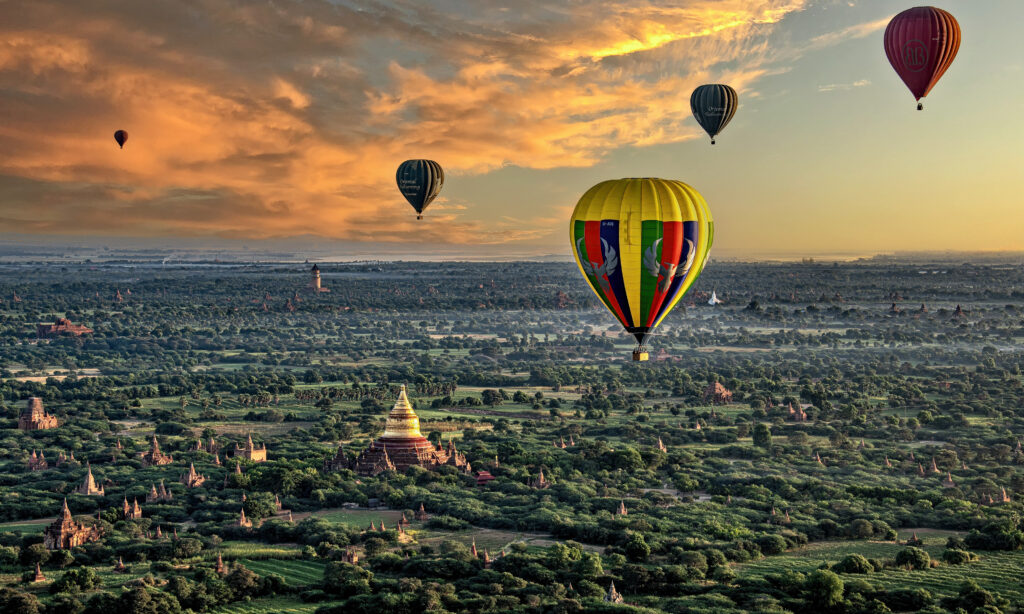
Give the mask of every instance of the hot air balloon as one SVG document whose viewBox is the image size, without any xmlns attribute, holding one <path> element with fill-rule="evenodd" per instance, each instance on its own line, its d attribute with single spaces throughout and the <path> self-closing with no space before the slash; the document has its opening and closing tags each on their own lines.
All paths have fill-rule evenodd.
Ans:
<svg viewBox="0 0 1024 614">
<path fill-rule="evenodd" d="M 119 147 L 123 149 L 123 144 L 127 141 L 128 137 L 128 133 L 124 130 L 117 130 L 114 134 L 115 141 L 118 143 Z"/>
<path fill-rule="evenodd" d="M 884 42 L 885 51 L 890 63 L 918 101 L 918 110 L 924 109 L 920 99 L 926 96 L 950 66 L 959 49 L 961 37 L 960 28 L 955 18 L 949 12 L 933 7 L 914 7 L 898 14 L 889 23 L 885 31 Z"/>
<path fill-rule="evenodd" d="M 691 110 L 698 123 L 708 134 L 711 138 L 711 144 L 715 145 L 715 138 L 725 127 L 733 117 L 738 106 L 738 95 L 732 87 L 722 84 L 705 84 L 696 88 L 691 95 L 690 102 Z"/>
<path fill-rule="evenodd" d="M 439 164 L 431 160 L 419 159 L 404 161 L 397 169 L 396 178 L 399 189 L 403 195 L 417 212 L 417 219 L 422 219 L 422 214 L 425 209 L 438 195 L 443 185 L 444 179 L 444 172 Z"/>
<path fill-rule="evenodd" d="M 646 339 L 694 283 L 706 264 L 713 239 L 714 225 L 707 203 L 695 189 L 680 181 L 651 178 L 630 178 L 602 182 L 589 189 L 578 201 L 570 221 L 570 241 L 580 270 L 602 302 L 637 341 L 632 358 L 637 361 L 647 360 Z"/>
</svg>

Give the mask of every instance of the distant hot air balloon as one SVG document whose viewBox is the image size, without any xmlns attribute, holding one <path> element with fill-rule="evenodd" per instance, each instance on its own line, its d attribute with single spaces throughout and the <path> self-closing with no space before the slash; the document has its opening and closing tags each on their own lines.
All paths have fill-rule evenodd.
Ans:
<svg viewBox="0 0 1024 614">
<path fill-rule="evenodd" d="M 645 340 L 694 283 L 706 263 L 713 240 L 714 225 L 707 203 L 695 189 L 680 181 L 651 178 L 631 178 L 602 182 L 589 189 L 579 200 L 571 217 L 570 238 L 578 266 L 599 298 L 637 342 L 632 358 L 638 361 L 647 360 Z"/>
<path fill-rule="evenodd" d="M 698 123 L 708 134 L 711 138 L 711 145 L 715 144 L 715 138 L 725 127 L 733 117 L 738 106 L 738 95 L 732 87 L 722 84 L 705 84 L 696 88 L 691 95 L 690 102 L 692 112 Z"/>
<path fill-rule="evenodd" d="M 128 133 L 124 130 L 117 130 L 114 134 L 115 141 L 118 143 L 119 147 L 123 149 L 123 144 L 127 141 L 128 137 Z"/>
<path fill-rule="evenodd" d="M 950 66 L 958 51 L 961 39 L 960 28 L 955 18 L 949 12 L 933 7 L 914 7 L 898 14 L 889 23 L 885 31 L 884 44 L 887 57 L 893 67 L 918 101 L 918 110 L 924 109 L 920 99 L 926 96 Z"/>
<path fill-rule="evenodd" d="M 418 159 L 404 161 L 397 169 L 396 178 L 399 189 L 408 202 L 413 206 L 417 213 L 417 219 L 422 219 L 422 214 L 425 209 L 438 195 L 443 185 L 444 179 L 444 172 L 439 164 L 431 160 Z"/>
</svg>

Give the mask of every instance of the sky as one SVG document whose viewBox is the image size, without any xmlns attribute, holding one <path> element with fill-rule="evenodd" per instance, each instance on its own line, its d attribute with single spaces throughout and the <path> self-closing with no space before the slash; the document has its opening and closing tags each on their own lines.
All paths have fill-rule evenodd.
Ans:
<svg viewBox="0 0 1024 614">
<path fill-rule="evenodd" d="M 1024 250 L 1024 39 L 1017 30 L 1024 17 L 1020 0 L 947 0 L 937 5 L 955 14 L 963 33 L 959 55 L 918 113 L 913 99 L 886 60 L 881 37 L 887 20 L 912 4 L 885 0 L 677 0 L 673 2 L 554 0 L 278 0 L 274 2 L 214 0 L 0 0 L 0 236 L 73 242 L 117 238 L 198 243 L 362 245 L 385 256 L 388 251 L 534 255 L 571 253 L 566 224 L 585 189 L 605 179 L 645 176 L 684 180 L 705 195 L 716 221 L 716 253 L 739 257 L 853 256 L 902 251 Z M 688 100 L 693 87 L 708 82 L 730 83 L 739 93 L 741 108 L 713 148 L 691 117 Z M 395 186 L 395 168 L 406 158 L 433 158 L 447 170 L 443 191 L 420 223 Z M 117 128 L 130 133 L 123 151 L 112 140 Z"/>
</svg>

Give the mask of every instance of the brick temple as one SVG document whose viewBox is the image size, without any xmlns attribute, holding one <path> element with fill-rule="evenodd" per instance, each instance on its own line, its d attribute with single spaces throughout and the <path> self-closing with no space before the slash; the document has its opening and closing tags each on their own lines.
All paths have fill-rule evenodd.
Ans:
<svg viewBox="0 0 1024 614">
<path fill-rule="evenodd" d="M 449 440 L 447 446 L 435 445 L 421 435 L 419 420 L 408 400 L 404 384 L 398 398 L 387 418 L 385 432 L 353 461 L 348 459 L 340 447 L 334 459 L 325 460 L 325 471 L 351 469 L 362 475 L 375 475 L 389 470 L 402 471 L 413 465 L 433 470 L 445 466 L 452 466 L 464 472 L 471 472 L 471 466 L 462 453 L 458 452 L 453 441 Z"/>
<path fill-rule="evenodd" d="M 18 428 L 23 431 L 44 430 L 58 427 L 58 419 L 46 412 L 43 406 L 42 401 L 39 397 L 33 397 L 29 399 L 27 407 L 23 410 L 19 417 Z"/>
<path fill-rule="evenodd" d="M 68 318 L 59 318 L 52 324 L 37 324 L 37 336 L 40 338 L 49 338 L 58 337 L 63 335 L 74 336 L 80 336 L 93 333 L 94 331 L 86 326 L 73 324 Z"/>
<path fill-rule="evenodd" d="M 67 550 L 86 543 L 99 540 L 102 535 L 99 527 L 86 525 L 75 521 L 72 516 L 65 499 L 61 515 L 44 530 L 44 545 L 47 549 L 54 550 L 62 549 Z"/>
<path fill-rule="evenodd" d="M 729 404 L 732 400 L 732 393 L 719 382 L 714 382 L 707 387 L 703 395 L 703 399 L 705 403 L 718 404 Z"/>
<path fill-rule="evenodd" d="M 243 458 L 255 462 L 265 462 L 267 459 L 267 452 L 265 444 L 259 447 L 254 444 L 251 435 L 249 435 L 245 446 L 235 446 L 233 453 L 233 457 L 238 458 Z"/>
<path fill-rule="evenodd" d="M 166 465 L 172 463 L 173 459 L 171 455 L 161 452 L 159 446 L 156 436 L 153 434 L 150 450 L 140 455 L 140 458 L 144 467 Z"/>
</svg>

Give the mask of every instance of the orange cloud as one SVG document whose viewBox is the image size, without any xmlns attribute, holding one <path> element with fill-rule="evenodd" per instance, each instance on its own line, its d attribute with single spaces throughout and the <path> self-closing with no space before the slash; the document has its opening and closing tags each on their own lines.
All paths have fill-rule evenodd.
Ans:
<svg viewBox="0 0 1024 614">
<path fill-rule="evenodd" d="M 202 0 L 196 7 L 169 0 L 108 2 L 103 10 L 70 1 L 38 0 L 0 25 L 0 116 L 12 119 L 0 127 L 0 220 L 9 232 L 251 237 L 283 237 L 309 234 L 352 240 L 493 243 L 531 240 L 551 234 L 558 219 L 522 221 L 494 217 L 485 224 L 469 216 L 472 203 L 440 203 L 432 212 L 432 224 L 416 224 L 394 186 L 394 167 L 408 157 L 429 157 L 441 161 L 452 178 L 512 164 L 537 169 L 593 165 L 614 148 L 678 142 L 699 135 L 689 113 L 688 92 L 699 83 L 725 77 L 743 93 L 768 72 L 766 46 L 774 24 L 804 7 L 806 0 L 705 0 L 661 8 L 629 2 L 525 2 L 514 13 L 476 0 L 461 2 L 463 11 L 442 13 L 421 5 L 376 3 L 353 7 L 322 1 L 236 4 L 221 0 Z M 130 133 L 124 150 L 116 149 L 111 134 L 121 127 Z"/>
</svg>

